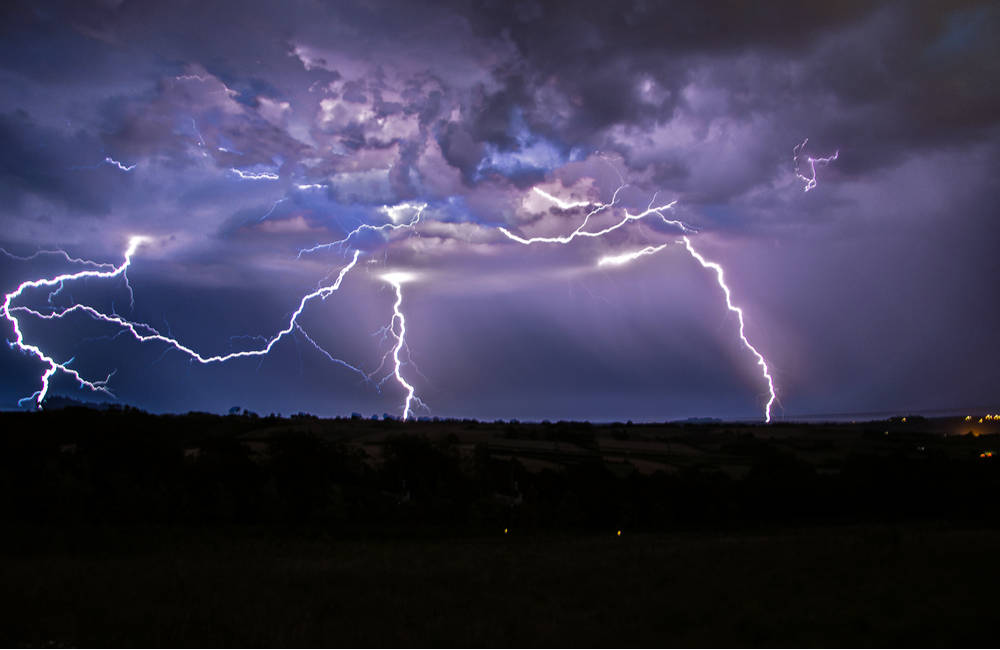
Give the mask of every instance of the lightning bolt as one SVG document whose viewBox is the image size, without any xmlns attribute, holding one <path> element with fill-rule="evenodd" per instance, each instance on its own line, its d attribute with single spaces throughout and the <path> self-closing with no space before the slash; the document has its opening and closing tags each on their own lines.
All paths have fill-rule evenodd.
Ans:
<svg viewBox="0 0 1000 650">
<path fill-rule="evenodd" d="M 743 344 L 756 358 L 768 386 L 769 398 L 765 406 L 765 422 L 770 423 L 772 406 L 776 399 L 776 394 L 773 380 L 766 361 L 762 354 L 750 342 L 745 333 L 744 312 L 741 308 L 733 304 L 731 291 L 726 283 L 722 266 L 715 262 L 709 261 L 694 248 L 687 236 L 683 236 L 681 241 L 689 253 L 705 268 L 715 272 L 717 281 L 724 294 L 728 310 L 736 314 L 739 322 L 739 336 Z"/>
<path fill-rule="evenodd" d="M 58 320 L 75 313 L 84 313 L 96 320 L 117 326 L 141 343 L 150 342 L 161 342 L 202 364 L 220 363 L 243 357 L 262 357 L 268 354 L 277 343 L 298 327 L 298 319 L 309 302 L 317 298 L 324 300 L 340 288 L 345 276 L 357 263 L 361 251 L 356 250 L 350 263 L 343 267 L 333 283 L 321 287 L 301 298 L 298 307 L 291 315 L 287 326 L 266 341 L 263 347 L 220 355 L 203 355 L 172 337 L 162 334 L 150 325 L 130 321 L 115 314 L 106 314 L 92 307 L 78 303 L 63 309 L 43 312 L 26 307 L 15 307 L 11 304 L 29 289 L 58 286 L 68 281 L 89 278 L 110 278 L 125 274 L 139 245 L 148 242 L 148 237 L 131 237 L 123 263 L 108 270 L 88 270 L 59 275 L 53 278 L 26 281 L 6 295 L 2 307 L 2 314 L 12 325 L 15 337 L 10 345 L 37 358 L 49 367 L 42 373 L 40 390 L 20 402 L 33 398 L 40 409 L 49 388 L 49 379 L 59 371 L 76 379 L 82 387 L 112 395 L 107 387 L 111 374 L 105 380 L 95 381 L 87 380 L 69 366 L 69 362 L 59 363 L 36 346 L 25 342 L 20 322 L 15 313 L 27 314 L 43 320 Z M 306 335 L 307 339 L 330 359 L 357 372 L 367 380 L 367 375 L 353 366 L 333 357 Z"/>
<path fill-rule="evenodd" d="M 568 235 L 558 236 L 524 238 L 515 234 L 503 227 L 497 228 L 508 238 L 521 244 L 528 245 L 539 243 L 549 243 L 568 244 L 578 237 L 591 238 L 599 238 L 624 226 L 631 222 L 640 220 L 651 215 L 656 215 L 666 224 L 679 228 L 683 232 L 697 232 L 680 221 L 667 218 L 662 212 L 674 208 L 676 201 L 656 206 L 651 205 L 655 199 L 655 195 L 645 210 L 637 214 L 631 214 L 626 208 L 623 218 L 616 223 L 597 231 L 584 230 L 592 217 L 616 205 L 618 201 L 618 195 L 627 185 L 621 185 L 616 189 L 610 203 L 598 203 L 594 209 L 587 213 L 582 223 Z M 532 188 L 536 193 L 552 201 L 562 209 L 584 207 L 595 204 L 586 202 L 570 203 L 565 202 L 537 188 Z"/>
<path fill-rule="evenodd" d="M 392 349 L 392 356 L 394 368 L 391 374 L 406 392 L 406 397 L 403 405 L 402 418 L 405 422 L 412 414 L 411 404 L 415 402 L 420 406 L 427 407 L 416 397 L 414 386 L 407 382 L 401 372 L 402 361 L 399 354 L 405 345 L 406 326 L 405 317 L 401 308 L 403 299 L 402 290 L 403 283 L 416 279 L 413 274 L 404 272 L 390 272 L 379 276 L 383 280 L 395 288 L 396 299 L 393 308 L 393 315 L 387 330 L 394 338 L 396 342 Z"/>
<path fill-rule="evenodd" d="M 696 231 L 680 221 L 666 218 L 662 211 L 674 208 L 676 201 L 654 207 L 655 193 L 645 211 L 633 215 L 625 209 L 625 216 L 618 222 L 601 230 L 593 231 L 585 230 L 590 218 L 602 211 L 612 207 L 618 202 L 618 195 L 626 185 L 622 184 L 615 192 L 610 203 L 605 204 L 601 203 L 587 214 L 582 223 L 568 235 L 562 236 L 524 238 L 513 234 L 505 228 L 499 227 L 500 231 L 509 238 L 522 244 L 547 243 L 569 244 L 575 237 L 601 237 L 620 228 L 633 221 L 637 221 L 651 215 L 659 216 L 661 220 L 669 225 L 677 227 L 686 233 L 692 233 Z M 725 295 L 727 308 L 737 314 L 739 322 L 739 336 L 744 345 L 753 353 L 762 369 L 762 373 L 768 385 L 769 391 L 769 399 L 764 409 L 765 421 L 770 422 L 771 407 L 776 399 L 774 385 L 765 359 L 746 337 L 743 310 L 732 303 L 731 292 L 724 280 L 724 271 L 719 264 L 707 260 L 695 250 L 688 237 L 684 235 L 682 241 L 690 254 L 703 266 L 716 272 L 718 282 Z M 667 244 L 647 246 L 639 250 L 616 255 L 604 256 L 598 260 L 597 266 L 620 266 L 631 262 L 641 257 L 655 254 L 665 249 Z M 562 209 L 585 207 L 594 204 L 581 202 L 571 203 L 563 201 L 537 188 L 533 188 L 536 193 L 550 200 Z"/>
<path fill-rule="evenodd" d="M 725 281 L 724 270 L 720 264 L 708 260 L 695 249 L 687 236 L 683 236 L 682 240 L 675 242 L 684 245 L 689 254 L 704 267 L 715 272 L 717 281 L 724 294 L 727 308 L 736 314 L 739 322 L 739 337 L 743 344 L 755 357 L 768 386 L 769 397 L 764 410 L 765 422 L 769 423 L 771 419 L 771 408 L 776 399 L 776 394 L 772 377 L 765 359 L 756 347 L 752 345 L 745 334 L 744 313 L 741 308 L 733 304 L 731 291 Z M 648 246 L 640 250 L 601 257 L 596 264 L 600 267 L 608 265 L 619 266 L 627 264 L 641 257 L 655 254 L 665 249 L 669 244 L 665 243 L 657 246 Z"/>
<path fill-rule="evenodd" d="M 831 156 L 816 158 L 808 156 L 804 159 L 809 166 L 810 176 L 803 175 L 800 170 L 800 158 L 805 147 L 808 142 L 808 137 L 803 142 L 793 148 L 793 159 L 795 166 L 795 173 L 797 177 L 805 183 L 804 188 L 804 192 L 808 192 L 817 186 L 817 173 L 816 164 L 826 165 L 838 159 L 839 155 L 839 150 L 835 151 Z"/>
<path fill-rule="evenodd" d="M 379 225 L 363 224 L 351 231 L 343 238 L 333 242 L 318 244 L 310 248 L 302 249 L 298 252 L 297 259 L 299 259 L 304 255 L 327 249 L 346 246 L 352 238 L 364 232 L 388 232 L 412 228 L 420 222 L 423 211 L 427 208 L 427 203 L 403 203 L 392 206 L 382 206 L 381 210 L 389 216 L 392 222 Z M 416 212 L 409 222 L 401 223 L 395 223 L 399 220 L 401 211 L 407 209 L 415 210 Z"/>
</svg>

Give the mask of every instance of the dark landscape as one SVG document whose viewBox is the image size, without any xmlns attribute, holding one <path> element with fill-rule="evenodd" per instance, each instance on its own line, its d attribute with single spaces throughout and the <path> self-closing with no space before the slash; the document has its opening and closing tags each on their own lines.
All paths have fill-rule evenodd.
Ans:
<svg viewBox="0 0 1000 650">
<path fill-rule="evenodd" d="M 0 567 L 4 638 L 9 645 L 252 645 L 414 646 L 595 645 L 989 645 L 995 604 L 1000 523 L 995 503 L 1000 473 L 994 453 L 1000 445 L 1000 420 L 904 417 L 868 422 L 817 424 L 502 422 L 292 418 L 204 414 L 154 415 L 126 407 L 100 410 L 73 405 L 39 413 L 3 413 L 0 494 L 5 522 Z"/>
</svg>

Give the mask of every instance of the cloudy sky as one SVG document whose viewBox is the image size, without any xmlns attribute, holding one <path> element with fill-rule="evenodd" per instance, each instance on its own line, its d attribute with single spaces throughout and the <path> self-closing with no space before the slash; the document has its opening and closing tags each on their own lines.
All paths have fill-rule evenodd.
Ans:
<svg viewBox="0 0 1000 650">
<path fill-rule="evenodd" d="M 995 6 L 974 2 L 402 2 L 388 0 L 129 1 L 6 4 L 0 36 L 0 282 L 9 293 L 21 282 L 94 268 L 37 250 L 64 249 L 71 255 L 119 265 L 133 234 L 149 237 L 135 253 L 128 275 L 135 302 L 120 275 L 24 291 L 9 305 L 25 340 L 87 379 L 103 379 L 121 401 L 155 411 L 226 411 L 232 405 L 261 412 L 400 413 L 407 391 L 391 372 L 399 319 L 393 321 L 395 286 L 385 280 L 403 277 L 401 309 L 407 321 L 400 374 L 427 406 L 413 414 L 480 418 L 656 420 L 709 416 L 759 419 L 769 398 L 761 367 L 741 339 L 713 270 L 703 268 L 678 239 L 724 267 L 734 303 L 745 310 L 746 336 L 767 360 L 778 397 L 774 417 L 995 406 L 1000 384 L 1000 15 Z M 258 349 L 287 327 L 303 296 L 334 281 L 360 251 L 337 291 L 311 301 L 267 356 L 203 365 L 160 341 L 139 342 L 121 328 L 80 311 L 47 321 L 41 317 L 78 304 L 152 328 L 206 356 Z M 38 391 L 47 366 L 35 354 L 4 345 L 0 352 L 0 407 Z M 599 236 L 524 244 L 534 238 L 600 231 L 650 207 L 672 205 Z M 108 400 L 80 388 L 66 372 L 55 372 L 50 393 Z M 816 165 L 815 188 L 797 175 L 794 148 L 808 138 L 797 172 L 812 177 L 809 159 L 839 153 L 835 161 Z M 624 265 L 598 265 L 599 259 L 652 247 L 666 246 Z M 368 224 L 340 245 L 303 250 L 342 239 Z M 11 320 L 4 321 L 4 338 L 15 339 Z"/>
</svg>

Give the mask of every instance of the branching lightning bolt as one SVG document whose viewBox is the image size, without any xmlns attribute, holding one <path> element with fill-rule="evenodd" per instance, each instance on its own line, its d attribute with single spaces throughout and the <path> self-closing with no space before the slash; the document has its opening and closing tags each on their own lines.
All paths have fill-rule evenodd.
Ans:
<svg viewBox="0 0 1000 650">
<path fill-rule="evenodd" d="M 59 249 L 49 249 L 39 250 L 27 256 L 22 256 L 11 253 L 2 247 L 0 247 L 0 253 L 12 259 L 20 261 L 30 261 L 44 255 L 56 255 L 62 257 L 69 263 L 93 266 L 97 268 L 103 268 L 111 270 L 116 268 L 114 264 L 108 263 L 100 263 L 87 259 L 71 257 L 65 250 Z"/>
<path fill-rule="evenodd" d="M 808 156 L 804 159 L 809 166 L 810 176 L 804 175 L 800 170 L 800 158 L 805 147 L 808 142 L 808 137 L 803 142 L 793 148 L 793 158 L 795 166 L 795 173 L 797 177 L 805 183 L 804 192 L 808 192 L 817 186 L 817 173 L 816 164 L 826 165 L 838 159 L 839 155 L 839 150 L 835 151 L 831 156 L 816 158 Z"/>
<path fill-rule="evenodd" d="M 661 212 L 674 207 L 676 201 L 660 206 L 653 206 L 655 195 L 644 212 L 636 214 L 625 211 L 625 217 L 617 223 L 598 231 L 584 231 L 590 217 L 616 204 L 619 192 L 625 187 L 624 183 L 616 191 L 610 203 L 600 204 L 586 215 L 584 222 L 568 235 L 562 236 L 524 238 L 513 234 L 501 226 L 500 231 L 509 238 L 522 244 L 547 243 L 569 244 L 575 237 L 600 237 L 614 231 L 630 222 L 639 220 L 654 214 L 660 217 L 666 223 L 679 228 L 686 233 L 697 232 L 680 221 L 668 219 Z M 728 309 L 737 314 L 739 322 L 739 335 L 742 342 L 756 357 L 769 387 L 769 398 L 764 411 L 766 422 L 770 422 L 771 408 L 776 398 L 773 382 L 765 359 L 749 341 L 745 334 L 743 311 L 732 303 L 730 288 L 725 284 L 723 268 L 718 264 L 707 260 L 694 249 L 689 239 L 685 234 L 682 241 L 689 253 L 703 266 L 716 271 L 718 283 L 724 292 Z M 631 262 L 641 257 L 655 254 L 665 249 L 669 244 L 648 245 L 640 250 L 614 255 L 604 256 L 598 260 L 598 266 L 620 266 Z M 584 207 L 593 204 L 580 202 L 572 203 L 565 202 L 535 187 L 535 192 L 553 202 L 562 209 Z"/>
<path fill-rule="evenodd" d="M 640 250 L 621 254 L 601 257 L 598 262 L 598 266 L 603 266 L 607 265 L 620 266 L 635 260 L 643 256 L 652 255 L 666 248 L 668 244 L 662 244 L 657 246 L 648 246 Z"/>
<path fill-rule="evenodd" d="M 26 343 L 18 318 L 12 313 L 19 308 L 12 308 L 13 301 L 20 297 L 26 290 L 44 287 L 60 287 L 64 282 L 87 278 L 112 278 L 125 273 L 138 246 L 148 241 L 145 237 L 133 236 L 125 253 L 123 263 L 108 270 L 87 270 L 59 275 L 49 279 L 32 280 L 23 282 L 13 291 L 5 295 L 2 310 L 3 317 L 11 323 L 15 339 L 8 342 L 10 346 L 37 358 L 47 366 L 41 377 L 41 388 L 30 396 L 19 401 L 19 404 L 31 399 L 40 407 L 49 389 L 49 379 L 58 372 L 65 373 L 77 381 L 81 386 L 93 391 L 111 394 L 107 387 L 113 372 L 103 380 L 86 380 L 75 370 L 69 367 L 70 361 L 61 363 L 45 353 L 36 345 Z"/>
<path fill-rule="evenodd" d="M 320 244 L 298 251 L 297 259 L 304 255 L 327 249 L 346 246 L 352 238 L 364 232 L 389 232 L 404 229 L 410 229 L 418 224 L 427 205 L 426 203 L 403 203 L 395 206 L 384 206 L 380 209 L 389 216 L 392 222 L 379 225 L 363 224 L 351 231 L 343 238 L 337 241 Z M 400 211 L 406 209 L 414 209 L 416 213 L 409 222 L 401 223 L 396 223 Z"/>
<path fill-rule="evenodd" d="M 11 304 L 29 289 L 57 286 L 69 281 L 87 278 L 110 278 L 125 274 L 139 245 L 149 240 L 144 237 L 132 237 L 123 263 L 108 270 L 87 270 L 46 279 L 26 281 L 5 296 L 2 311 L 3 315 L 12 325 L 15 337 L 10 345 L 37 358 L 48 366 L 41 378 L 41 388 L 23 402 L 32 398 L 40 408 L 49 389 L 49 380 L 57 372 L 66 373 L 78 381 L 82 387 L 111 394 L 107 387 L 111 375 L 100 381 L 86 380 L 69 366 L 69 362 L 59 363 L 36 346 L 25 342 L 19 319 L 14 313 L 23 313 L 45 320 L 62 319 L 74 313 L 85 313 L 96 320 L 115 325 L 128 332 L 139 342 L 161 342 L 202 364 L 220 363 L 243 357 L 263 357 L 271 351 L 275 344 L 298 327 L 298 319 L 309 302 L 317 298 L 324 300 L 340 288 L 345 276 L 357 263 L 360 253 L 356 250 L 350 263 L 343 267 L 333 283 L 322 287 L 302 297 L 287 326 L 272 337 L 261 348 L 218 355 L 203 355 L 170 336 L 164 335 L 148 324 L 133 322 L 114 314 L 106 314 L 92 307 L 78 303 L 63 309 L 43 312 L 26 307 L 15 307 Z M 329 358 L 367 378 L 363 372 L 347 363 L 333 357 L 306 335 L 307 339 Z"/>
<path fill-rule="evenodd" d="M 526 245 L 538 243 L 549 243 L 568 244 L 578 237 L 596 238 L 601 237 L 622 227 L 631 222 L 640 220 L 651 215 L 656 215 L 666 224 L 680 228 L 682 232 L 694 232 L 696 231 L 680 221 L 667 218 L 662 212 L 674 208 L 676 201 L 654 207 L 651 201 L 646 210 L 637 214 L 632 214 L 625 209 L 625 215 L 619 222 L 598 231 L 585 231 L 591 217 L 617 204 L 619 194 L 627 185 L 621 185 L 615 190 L 611 202 L 606 204 L 600 203 L 594 209 L 587 213 L 582 223 L 568 235 L 560 236 L 544 236 L 525 238 L 514 234 L 504 227 L 499 227 L 498 230 L 511 240 Z M 590 203 L 569 203 L 562 201 L 538 188 L 534 188 L 535 192 L 544 197 L 551 200 L 562 209 L 566 209 L 594 205 Z"/>
</svg>

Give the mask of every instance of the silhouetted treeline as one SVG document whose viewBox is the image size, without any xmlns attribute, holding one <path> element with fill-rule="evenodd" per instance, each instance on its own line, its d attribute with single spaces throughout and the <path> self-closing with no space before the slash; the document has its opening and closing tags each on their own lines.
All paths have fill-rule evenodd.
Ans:
<svg viewBox="0 0 1000 650">
<path fill-rule="evenodd" d="M 529 471 L 519 459 L 498 453 L 486 443 L 463 444 L 453 435 L 430 440 L 397 423 L 399 434 L 390 434 L 367 447 L 351 442 L 351 436 L 369 423 L 346 420 L 331 425 L 343 438 L 292 431 L 289 420 L 236 416 L 154 416 L 132 410 L 109 412 L 70 409 L 50 414 L 0 414 L 0 506 L 5 520 L 38 523 L 124 523 L 241 524 L 320 528 L 327 531 L 461 529 L 594 529 L 665 530 L 685 528 L 936 519 L 993 524 L 1000 520 L 993 502 L 1000 489 L 1000 466 L 991 458 L 963 457 L 933 452 L 916 457 L 889 447 L 881 453 L 853 452 L 833 471 L 819 468 L 767 440 L 748 435 L 735 436 L 723 451 L 746 461 L 750 471 L 738 479 L 710 465 L 684 467 L 675 472 L 638 473 L 631 464 L 587 457 Z M 551 424 L 552 439 L 572 441 L 585 447 L 594 441 L 594 430 L 587 424 Z M 519 424 L 496 426 L 497 436 L 517 435 Z M 270 426 L 265 437 L 243 435 Z M 624 430 L 610 429 L 612 438 L 628 437 Z M 537 424 L 525 430 L 537 437 Z"/>
</svg>

